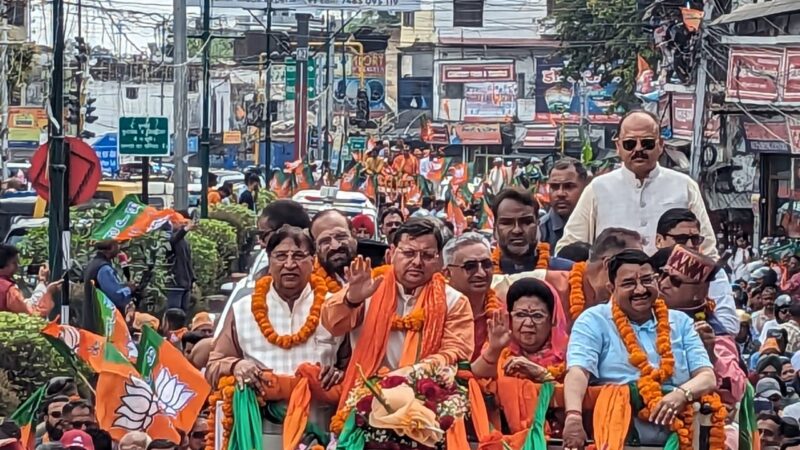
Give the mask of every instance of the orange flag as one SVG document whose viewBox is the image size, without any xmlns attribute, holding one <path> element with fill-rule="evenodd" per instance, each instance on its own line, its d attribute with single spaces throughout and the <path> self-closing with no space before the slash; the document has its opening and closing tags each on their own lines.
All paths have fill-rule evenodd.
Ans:
<svg viewBox="0 0 800 450">
<path fill-rule="evenodd" d="M 359 164 L 355 164 L 349 169 L 343 173 L 339 183 L 340 190 L 345 191 L 352 191 L 356 190 L 356 185 L 359 173 Z"/>
<path fill-rule="evenodd" d="M 451 199 L 447 204 L 446 211 L 447 219 L 454 224 L 455 232 L 456 237 L 461 234 L 465 231 L 467 226 L 467 222 L 462 210 L 455 204 L 454 200 Z"/>
<path fill-rule="evenodd" d="M 99 373 L 102 369 L 104 363 L 105 337 L 90 332 L 86 330 L 67 325 L 61 325 L 54 321 L 47 324 L 40 332 L 47 337 L 58 347 L 60 342 L 71 352 L 83 361 L 94 371 Z"/>
<path fill-rule="evenodd" d="M 182 223 L 187 220 L 179 213 L 171 209 L 158 210 L 148 205 L 141 214 L 137 216 L 134 222 L 129 226 L 120 232 L 114 239 L 121 241 L 127 240 L 144 235 L 151 231 L 156 230 L 168 222 L 177 223 Z"/>
<path fill-rule="evenodd" d="M 164 393 L 150 386 L 129 362 L 112 346 L 106 346 L 105 359 L 102 370 L 99 374 L 96 390 L 97 396 L 96 414 L 99 426 L 109 432 L 114 440 L 119 440 L 129 431 L 145 431 L 152 439 L 167 439 L 176 443 L 180 443 L 180 436 L 172 420 L 164 411 L 163 401 Z"/>
<path fill-rule="evenodd" d="M 469 167 L 467 163 L 462 162 L 462 163 L 453 164 L 448 170 L 449 174 L 453 177 L 450 182 L 452 186 L 459 186 L 468 182 L 469 174 Z"/>
<path fill-rule="evenodd" d="M 102 291 L 96 288 L 95 293 L 101 320 L 103 332 L 107 339 L 122 355 L 127 357 L 131 362 L 135 362 L 138 355 L 137 346 L 133 340 L 124 317 L 117 307 L 113 303 Z"/>
<path fill-rule="evenodd" d="M 139 349 L 140 356 L 137 366 L 142 377 L 153 389 L 158 401 L 161 412 L 171 420 L 176 428 L 185 432 L 190 431 L 197 417 L 202 409 L 211 390 L 203 375 L 185 358 L 177 348 L 166 341 L 148 326 L 144 326 Z"/>
</svg>

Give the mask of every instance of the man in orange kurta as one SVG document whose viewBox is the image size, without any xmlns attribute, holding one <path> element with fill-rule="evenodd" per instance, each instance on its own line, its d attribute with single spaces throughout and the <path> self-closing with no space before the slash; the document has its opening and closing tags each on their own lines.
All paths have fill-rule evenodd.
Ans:
<svg viewBox="0 0 800 450">
<path fill-rule="evenodd" d="M 473 319 L 469 302 L 462 294 L 448 286 L 441 272 L 442 266 L 441 252 L 443 239 L 437 224 L 429 218 L 412 218 L 401 226 L 393 235 L 391 266 L 385 266 L 380 275 L 372 273 L 370 261 L 359 256 L 347 271 L 348 285 L 326 302 L 322 309 L 321 323 L 334 337 L 350 333 L 353 354 L 345 375 L 343 393 L 349 392 L 358 377 L 358 366 L 370 377 L 381 368 L 394 370 L 420 362 L 453 365 L 472 356 L 474 343 Z M 340 407 L 346 398 L 343 394 Z"/>
<path fill-rule="evenodd" d="M 407 147 L 403 149 L 403 153 L 395 158 L 392 164 L 393 168 L 402 175 L 410 176 L 413 177 L 419 174 L 419 159 L 410 153 L 410 151 Z"/>
</svg>

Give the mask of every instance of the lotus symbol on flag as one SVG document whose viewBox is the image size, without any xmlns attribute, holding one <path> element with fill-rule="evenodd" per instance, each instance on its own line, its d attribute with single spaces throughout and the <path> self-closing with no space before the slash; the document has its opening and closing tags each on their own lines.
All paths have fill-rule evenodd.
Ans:
<svg viewBox="0 0 800 450">
<path fill-rule="evenodd" d="M 147 430 L 153 421 L 153 417 L 158 411 L 158 406 L 152 390 L 146 382 L 138 377 L 130 376 L 125 385 L 125 395 L 122 396 L 120 406 L 115 410 L 116 416 L 113 423 L 113 426 L 131 430 Z"/>
<path fill-rule="evenodd" d="M 167 368 L 162 368 L 158 373 L 155 383 L 156 399 L 157 399 L 159 408 L 162 412 L 171 417 L 176 417 L 178 412 L 182 410 L 195 395 L 195 392 L 190 389 L 187 384 L 183 383 L 176 377 L 172 376 Z"/>
<path fill-rule="evenodd" d="M 59 337 L 68 347 L 73 353 L 77 353 L 80 343 L 80 335 L 79 331 L 75 328 L 71 326 L 62 326 L 59 332 Z"/>
</svg>

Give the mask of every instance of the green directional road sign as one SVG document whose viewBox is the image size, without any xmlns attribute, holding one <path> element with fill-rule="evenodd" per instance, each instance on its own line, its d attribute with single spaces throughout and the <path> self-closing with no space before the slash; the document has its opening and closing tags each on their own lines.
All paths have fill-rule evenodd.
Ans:
<svg viewBox="0 0 800 450">
<path fill-rule="evenodd" d="M 363 152 L 366 148 L 367 142 L 367 138 L 364 136 L 352 136 L 348 138 L 348 147 L 351 152 Z"/>
<path fill-rule="evenodd" d="M 170 152 L 170 145 L 168 121 L 167 117 L 119 117 L 118 154 L 123 155 L 157 157 L 169 156 Z"/>
<path fill-rule="evenodd" d="M 286 100 L 295 100 L 296 84 L 296 65 L 294 59 L 287 59 L 285 69 L 285 84 Z M 312 98 L 316 96 L 316 76 L 317 78 L 315 60 L 312 59 L 308 61 L 308 97 Z"/>
</svg>

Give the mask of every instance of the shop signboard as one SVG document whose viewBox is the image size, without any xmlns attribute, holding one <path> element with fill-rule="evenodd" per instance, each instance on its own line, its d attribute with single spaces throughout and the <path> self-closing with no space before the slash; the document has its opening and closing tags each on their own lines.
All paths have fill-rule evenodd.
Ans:
<svg viewBox="0 0 800 450">
<path fill-rule="evenodd" d="M 14 149 L 35 149 L 39 147 L 43 133 L 46 133 L 48 125 L 48 119 L 47 114 L 44 108 L 36 107 L 27 107 L 11 106 L 8 110 L 8 134 L 9 148 Z"/>
<path fill-rule="evenodd" d="M 800 116 L 787 116 L 786 120 L 787 122 L 788 132 L 790 140 L 791 146 L 791 152 L 796 155 L 800 154 Z M 798 185 L 798 189 L 800 189 L 800 185 Z"/>
<path fill-rule="evenodd" d="M 775 120 L 770 120 L 762 117 L 758 120 L 754 120 L 746 116 L 740 116 L 740 122 L 745 140 L 746 148 L 748 152 L 761 153 L 791 153 L 791 148 L 789 136 L 789 128 L 785 119 L 781 117 Z"/>
<path fill-rule="evenodd" d="M 772 49 L 760 48 L 756 50 L 746 50 L 734 47 L 730 49 L 726 88 L 726 100 L 735 102 L 740 101 L 748 103 L 771 103 L 777 101 L 779 97 L 779 80 L 783 71 L 784 51 L 780 49 Z"/>
<path fill-rule="evenodd" d="M 783 101 L 789 103 L 800 103 L 800 49 L 786 49 L 785 64 L 786 67 L 784 85 Z"/>
<path fill-rule="evenodd" d="M 613 97 L 619 84 L 615 79 L 604 85 L 601 84 L 601 76 L 588 71 L 584 73 L 580 82 L 562 75 L 564 65 L 563 60 L 556 58 L 543 58 L 536 58 L 536 82 L 535 89 L 536 107 L 535 122 L 542 123 L 563 123 L 576 124 L 581 122 L 582 104 L 585 100 L 585 112 L 589 121 L 593 123 L 604 124 L 613 124 L 618 122 L 621 117 L 614 109 L 614 102 Z"/>
<path fill-rule="evenodd" d="M 492 63 L 441 63 L 440 68 L 440 83 L 470 83 L 493 82 L 516 82 L 515 66 L 513 61 L 508 62 Z"/>
<path fill-rule="evenodd" d="M 312 13 L 329 10 L 337 11 L 346 10 L 372 12 L 412 12 L 421 10 L 421 0 L 271 0 L 271 6 L 273 10 L 289 10 L 296 12 Z M 264 10 L 265 0 L 214 0 L 213 8 Z M 202 0 L 187 0 L 187 6 L 202 8 Z"/>
<path fill-rule="evenodd" d="M 453 145 L 499 145 L 501 142 L 501 136 L 499 124 L 495 123 L 489 124 L 477 124 L 466 123 L 462 124 L 449 125 L 449 142 Z"/>
<path fill-rule="evenodd" d="M 691 140 L 693 135 L 694 101 L 693 95 L 689 94 L 672 93 L 671 115 L 672 123 L 672 137 Z"/>
</svg>

